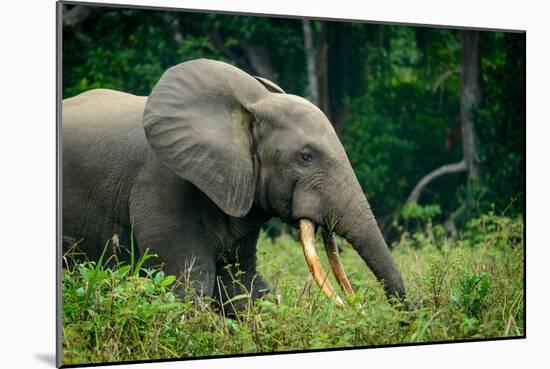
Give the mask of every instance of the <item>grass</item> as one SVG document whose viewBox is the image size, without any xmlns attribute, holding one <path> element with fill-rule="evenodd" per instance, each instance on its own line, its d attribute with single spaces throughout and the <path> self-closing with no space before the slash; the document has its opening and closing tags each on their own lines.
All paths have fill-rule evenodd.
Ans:
<svg viewBox="0 0 550 369">
<path fill-rule="evenodd" d="M 357 292 L 355 298 L 347 300 L 345 309 L 339 309 L 323 297 L 316 285 L 307 283 L 308 271 L 300 246 L 292 235 L 282 235 L 273 241 L 262 234 L 258 247 L 259 269 L 280 296 L 279 302 L 272 296 L 253 304 L 249 300 L 248 309 L 235 319 L 225 319 L 212 309 L 208 301 L 191 295 L 182 300 L 171 292 L 175 278 L 157 270 L 143 269 L 141 260 L 111 269 L 87 262 L 65 269 L 63 275 L 63 364 L 71 364 L 165 358 L 190 357 L 325 348 L 363 346 L 517 336 L 524 335 L 524 271 L 523 220 L 487 214 L 470 222 L 459 240 L 448 244 L 441 226 L 428 226 L 424 231 L 412 234 L 403 233 L 401 240 L 394 245 L 393 254 L 403 274 L 412 310 L 408 311 L 388 303 L 379 284 L 351 247 L 344 242 L 341 257 L 349 277 Z M 318 247 L 325 270 L 329 270 L 327 259 Z"/>
</svg>

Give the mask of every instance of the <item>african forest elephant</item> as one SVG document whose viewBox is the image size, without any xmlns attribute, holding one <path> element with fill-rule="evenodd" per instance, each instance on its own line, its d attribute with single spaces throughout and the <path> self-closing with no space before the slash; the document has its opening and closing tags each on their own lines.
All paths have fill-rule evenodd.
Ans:
<svg viewBox="0 0 550 369">
<path fill-rule="evenodd" d="M 245 286 L 256 299 L 271 289 L 256 271 L 256 244 L 261 225 L 274 216 L 299 228 L 307 263 L 314 278 L 325 294 L 337 304 L 343 303 L 326 280 L 315 251 L 314 234 L 317 224 L 322 228 L 332 270 L 345 293 L 353 293 L 335 251 L 334 232 L 347 239 L 385 287 L 386 294 L 405 298 L 404 284 L 344 150 L 331 124 L 323 113 L 306 99 L 286 93 L 274 83 L 259 77 L 253 77 L 231 65 L 216 61 L 202 59 L 182 63 L 167 70 L 147 98 L 105 89 L 92 90 L 65 100 L 62 107 L 63 234 L 81 240 L 78 246 L 92 258 L 98 259 L 107 240 L 117 234 L 121 245 L 129 245 L 132 225 L 137 248 L 142 254 L 146 247 L 158 255 L 166 272 L 178 276 L 186 272 L 191 285 L 202 294 L 224 300 L 242 292 L 237 285 Z M 233 273 L 232 268 L 237 262 L 242 273 Z M 236 274 L 240 284 L 231 283 Z"/>
</svg>

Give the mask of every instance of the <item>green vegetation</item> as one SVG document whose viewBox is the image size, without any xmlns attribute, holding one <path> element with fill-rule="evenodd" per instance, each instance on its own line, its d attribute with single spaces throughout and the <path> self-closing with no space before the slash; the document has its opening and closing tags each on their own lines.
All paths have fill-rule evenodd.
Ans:
<svg viewBox="0 0 550 369">
<path fill-rule="evenodd" d="M 262 233 L 258 253 L 259 269 L 275 288 L 275 293 L 280 295 L 280 306 L 273 295 L 249 305 L 249 309 L 234 319 L 224 318 L 211 307 L 207 299 L 198 299 L 191 295 L 182 300 L 171 292 L 175 279 L 159 270 L 143 269 L 139 260 L 134 266 L 121 264 L 113 269 L 98 266 L 93 262 L 85 262 L 66 269 L 63 276 L 63 360 L 64 364 L 229 354 L 441 341 L 524 335 L 523 246 L 523 222 L 521 218 L 510 218 L 490 213 L 469 222 L 462 237 L 452 243 L 446 242 L 441 225 L 430 225 L 420 232 L 404 232 L 401 240 L 393 244 L 393 252 L 407 285 L 411 312 L 388 303 L 380 286 L 348 243 L 343 243 L 342 261 L 357 292 L 355 298 L 348 299 L 346 308 L 338 309 L 322 295 L 317 287 L 307 283 L 308 271 L 300 246 L 292 235 L 284 234 L 273 240 Z M 326 270 L 329 266 L 323 254 L 319 252 Z M 142 277 L 137 273 L 141 267 Z"/>
</svg>

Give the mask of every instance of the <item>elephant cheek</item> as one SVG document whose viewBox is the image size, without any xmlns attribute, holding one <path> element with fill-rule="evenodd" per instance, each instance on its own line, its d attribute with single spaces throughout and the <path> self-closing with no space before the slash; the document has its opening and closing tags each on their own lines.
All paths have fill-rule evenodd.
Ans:
<svg viewBox="0 0 550 369">
<path fill-rule="evenodd" d="M 283 173 L 284 174 L 267 176 L 267 180 L 265 182 L 265 191 L 262 196 L 265 200 L 261 202 L 263 209 L 271 215 L 281 217 L 279 218 L 290 220 L 292 217 L 292 198 L 295 185 L 295 181 L 290 180 L 292 177 L 287 174 Z"/>
</svg>

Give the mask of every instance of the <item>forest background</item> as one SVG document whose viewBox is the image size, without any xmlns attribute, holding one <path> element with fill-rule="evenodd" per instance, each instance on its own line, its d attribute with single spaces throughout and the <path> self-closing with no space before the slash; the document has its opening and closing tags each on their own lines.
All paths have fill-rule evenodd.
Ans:
<svg viewBox="0 0 550 369">
<path fill-rule="evenodd" d="M 422 218 L 429 215 L 437 221 L 444 222 L 453 236 L 472 217 L 490 211 L 516 216 L 524 213 L 525 83 L 525 34 L 350 22 L 309 20 L 281 18 L 75 6 L 66 6 L 63 18 L 63 99 L 93 88 L 110 88 L 147 96 L 165 69 L 182 61 L 204 57 L 228 62 L 252 74 L 270 79 L 290 93 L 307 97 L 324 111 L 338 132 L 358 178 L 386 236 L 394 241 L 399 235 L 395 227 L 397 218 Z M 424 205 L 424 210 L 405 206 L 414 202 Z"/>
</svg>

